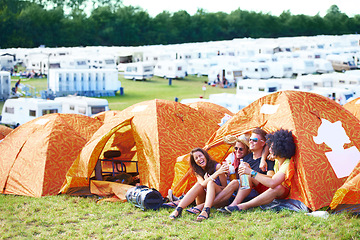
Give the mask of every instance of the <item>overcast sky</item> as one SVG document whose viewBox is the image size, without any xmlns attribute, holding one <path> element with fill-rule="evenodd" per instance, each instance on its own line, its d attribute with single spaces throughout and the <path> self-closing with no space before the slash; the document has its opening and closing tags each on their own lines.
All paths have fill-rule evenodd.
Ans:
<svg viewBox="0 0 360 240">
<path fill-rule="evenodd" d="M 279 16 L 284 11 L 289 10 L 294 15 L 303 14 L 313 16 L 319 13 L 322 18 L 330 7 L 330 6 L 334 4 L 338 6 L 341 12 L 346 14 L 350 17 L 352 17 L 356 14 L 360 14 L 360 5 L 358 0 L 272 0 L 274 1 L 266 0 L 220 0 L 216 1 L 212 0 L 183 0 L 179 1 L 165 0 L 124 0 L 122 1 L 125 6 L 130 5 L 140 7 L 145 10 L 153 17 L 165 10 L 166 10 L 172 13 L 182 10 L 186 10 L 190 15 L 194 15 L 198 8 L 202 8 L 209 12 L 216 12 L 220 11 L 228 13 L 239 8 L 242 10 L 269 13 L 272 15 Z"/>
</svg>

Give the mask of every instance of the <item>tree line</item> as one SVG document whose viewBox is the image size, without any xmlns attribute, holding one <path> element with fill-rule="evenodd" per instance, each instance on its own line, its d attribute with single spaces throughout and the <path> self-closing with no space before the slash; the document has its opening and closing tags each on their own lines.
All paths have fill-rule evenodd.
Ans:
<svg viewBox="0 0 360 240">
<path fill-rule="evenodd" d="M 110 0 L 65 0 L 31 0 L 27 1 L 13 0 L 0 0 L 0 48 L 6 48 L 17 47 L 30 48 L 42 45 L 49 47 L 100 46 L 139 46 L 144 45 L 167 44 L 229 40 L 236 38 L 269 38 L 303 36 L 352 34 L 360 32 L 360 14 L 350 17 L 340 11 L 336 5 L 332 5 L 325 16 L 292 15 L 290 11 L 284 11 L 280 16 L 274 16 L 267 13 L 248 11 L 237 9 L 228 14 L 223 12 L 217 12 L 213 13 L 200 9 L 193 15 L 189 15 L 186 11 L 179 11 L 172 13 L 164 11 L 152 18 L 144 9 L 131 6 L 122 6 L 121 1 L 115 3 Z M 89 4 L 93 7 L 89 14 L 85 14 L 84 7 Z"/>
</svg>

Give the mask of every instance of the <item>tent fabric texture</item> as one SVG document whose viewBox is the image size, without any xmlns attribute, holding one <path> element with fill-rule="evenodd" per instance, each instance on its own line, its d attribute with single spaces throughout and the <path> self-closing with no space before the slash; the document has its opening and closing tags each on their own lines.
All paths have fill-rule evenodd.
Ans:
<svg viewBox="0 0 360 240">
<path fill-rule="evenodd" d="M 350 175 L 346 180 L 346 181 L 336 192 L 334 196 L 330 205 L 330 208 L 335 211 L 347 211 L 356 212 L 360 215 L 360 161 L 358 164 Z"/>
<path fill-rule="evenodd" d="M 0 140 L 4 139 L 12 130 L 13 132 L 13 129 L 3 125 L 0 125 Z"/>
<path fill-rule="evenodd" d="M 287 174 L 286 181 L 291 187 L 289 198 L 303 202 L 307 207 L 313 211 L 329 205 L 336 191 L 345 181 L 360 159 L 359 155 L 360 143 L 360 127 L 359 120 L 337 103 L 327 98 L 317 94 L 298 91 L 279 91 L 262 97 L 241 110 L 214 133 L 204 147 L 213 158 L 219 162 L 229 154 L 229 145 L 225 144 L 223 140 L 225 136 L 230 135 L 238 136 L 259 127 L 268 132 L 272 132 L 281 128 L 292 130 L 297 148 L 295 156 L 291 160 Z M 178 195 L 187 191 L 190 186 L 187 181 L 191 175 L 189 170 L 185 170 L 184 166 L 188 165 L 188 157 L 178 158 L 175 171 L 181 173 L 183 177 L 177 177 L 173 183 L 174 194 Z"/>
<path fill-rule="evenodd" d="M 356 117 L 359 119 L 360 119 L 360 97 L 359 97 L 355 99 L 354 99 L 347 103 L 342 106 L 349 111 Z"/>
<path fill-rule="evenodd" d="M 100 121 L 89 117 L 77 114 L 63 114 L 55 113 L 42 116 L 19 126 L 10 133 L 0 144 L 0 193 L 39 197 L 47 195 L 57 195 L 63 183 L 68 170 L 85 144 L 102 124 Z"/>
<path fill-rule="evenodd" d="M 155 99 L 156 100 L 142 102 L 131 106 L 117 114 L 103 124 L 93 136 L 91 140 L 87 143 L 70 169 L 66 177 L 66 181 L 63 186 L 61 192 L 66 193 L 70 191 L 74 188 L 88 187 L 90 179 L 94 178 L 94 169 L 99 159 L 103 159 L 106 151 L 113 150 L 117 150 L 121 152 L 121 156 L 117 160 L 124 160 L 136 162 L 138 166 L 140 183 L 149 187 L 157 189 L 165 197 L 174 177 L 174 166 L 176 161 L 176 157 L 189 152 L 195 147 L 203 146 L 207 140 L 219 127 L 220 120 L 206 117 L 199 111 L 184 104 L 172 101 Z M 117 192 L 112 185 L 112 189 L 108 192 Z"/>
</svg>

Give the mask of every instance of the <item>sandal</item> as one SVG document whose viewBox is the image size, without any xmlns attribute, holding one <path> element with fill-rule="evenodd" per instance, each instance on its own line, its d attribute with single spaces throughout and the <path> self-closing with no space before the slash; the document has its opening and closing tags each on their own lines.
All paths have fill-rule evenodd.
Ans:
<svg viewBox="0 0 360 240">
<path fill-rule="evenodd" d="M 240 209 L 236 206 L 226 206 L 225 209 L 227 212 L 227 213 L 231 213 L 230 214 L 235 211 L 243 211 L 243 209 Z"/>
<path fill-rule="evenodd" d="M 174 211 L 169 217 L 172 221 L 173 220 L 177 218 L 181 217 L 183 208 L 181 207 L 176 207 Z M 175 215 L 175 212 L 177 212 L 177 215 Z"/>
<path fill-rule="evenodd" d="M 197 217 L 196 221 L 200 222 L 204 220 L 209 218 L 210 214 L 210 207 L 205 207 L 201 213 L 206 212 L 207 214 L 207 216 L 201 214 Z"/>
<path fill-rule="evenodd" d="M 173 202 L 167 202 L 169 203 L 164 203 L 163 202 L 162 207 L 167 208 L 175 208 L 179 205 L 177 203 Z"/>
<path fill-rule="evenodd" d="M 186 209 L 186 211 L 192 214 L 200 214 L 201 212 L 201 210 L 199 208 L 193 207 L 189 209 Z"/>
</svg>

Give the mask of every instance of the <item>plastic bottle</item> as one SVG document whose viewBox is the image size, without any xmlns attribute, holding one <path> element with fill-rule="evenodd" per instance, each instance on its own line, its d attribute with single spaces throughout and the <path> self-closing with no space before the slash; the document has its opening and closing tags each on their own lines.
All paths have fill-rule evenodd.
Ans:
<svg viewBox="0 0 360 240">
<path fill-rule="evenodd" d="M 246 174 L 244 174 L 240 176 L 241 184 L 241 188 L 239 189 L 249 189 L 250 187 L 248 177 Z M 244 163 L 242 159 L 241 159 L 240 164 L 239 168 L 240 167 L 244 166 Z"/>
</svg>

